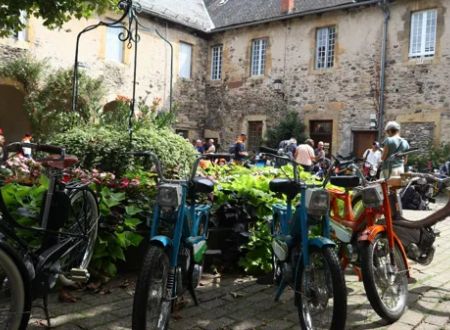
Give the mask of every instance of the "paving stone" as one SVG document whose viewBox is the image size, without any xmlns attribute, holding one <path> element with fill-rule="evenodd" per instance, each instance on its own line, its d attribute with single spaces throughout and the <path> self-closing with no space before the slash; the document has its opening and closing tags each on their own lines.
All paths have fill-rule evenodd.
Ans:
<svg viewBox="0 0 450 330">
<path fill-rule="evenodd" d="M 400 322 L 408 324 L 413 326 L 417 325 L 421 322 L 424 317 L 424 315 L 423 314 L 413 310 L 407 310 L 402 316 L 400 319 Z"/>
</svg>

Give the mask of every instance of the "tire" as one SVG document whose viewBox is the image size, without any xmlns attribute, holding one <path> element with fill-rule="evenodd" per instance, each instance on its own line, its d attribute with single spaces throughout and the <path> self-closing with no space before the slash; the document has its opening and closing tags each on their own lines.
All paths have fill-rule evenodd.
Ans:
<svg viewBox="0 0 450 330">
<path fill-rule="evenodd" d="M 73 268 L 87 269 L 93 255 L 98 231 L 98 221 L 99 213 L 95 195 L 89 190 L 76 190 L 70 197 L 71 210 L 68 219 L 60 231 L 87 236 L 83 239 L 80 238 L 73 249 L 62 262 L 62 270 L 67 271 Z M 62 236 L 61 234 L 62 239 L 67 239 Z"/>
<path fill-rule="evenodd" d="M 336 254 L 333 247 L 325 246 L 321 248 L 311 247 L 310 252 L 310 272 L 301 266 L 297 274 L 296 284 L 295 299 L 300 320 L 300 325 L 302 329 L 331 329 L 336 330 L 345 329 L 347 310 L 347 293 L 344 276 L 342 271 Z M 328 300 L 318 302 L 321 297 Z M 322 311 L 314 311 L 314 309 L 322 309 Z M 312 317 L 318 317 L 314 321 Z M 325 316 L 328 311 L 328 317 Z M 326 266 L 321 268 L 318 266 Z"/>
<path fill-rule="evenodd" d="M 390 261 L 388 245 L 388 241 L 385 233 L 379 233 L 372 242 L 362 242 L 360 251 L 361 261 L 361 266 L 365 290 L 371 305 L 380 317 L 390 323 L 397 321 L 402 315 L 406 307 L 408 291 L 407 268 L 403 258 L 399 247 L 396 242 L 394 249 L 394 253 L 395 265 L 393 270 L 394 274 L 389 279 L 387 272 Z M 381 290 L 388 291 L 392 291 L 394 305 L 381 296 Z"/>
<path fill-rule="evenodd" d="M 167 296 L 167 284 L 169 269 L 169 260 L 167 255 L 161 247 L 157 246 L 150 246 L 145 255 L 141 271 L 137 280 L 133 304 L 132 321 L 132 329 L 135 330 L 153 329 L 164 330 L 168 329 L 171 307 L 171 301 Z M 157 294 L 153 298 L 150 293 Z"/>
<path fill-rule="evenodd" d="M 30 316 L 31 302 L 29 297 L 26 293 L 25 288 L 24 281 L 19 269 L 13 259 L 2 249 L 0 249 L 0 329 L 26 329 Z"/>
</svg>

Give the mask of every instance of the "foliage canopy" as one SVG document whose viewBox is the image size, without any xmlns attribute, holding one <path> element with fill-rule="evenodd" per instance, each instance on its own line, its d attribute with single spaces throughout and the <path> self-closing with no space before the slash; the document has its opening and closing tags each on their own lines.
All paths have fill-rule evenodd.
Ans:
<svg viewBox="0 0 450 330">
<path fill-rule="evenodd" d="M 0 6 L 0 36 L 8 36 L 25 28 L 26 22 L 21 18 L 21 14 L 25 13 L 27 18 L 32 16 L 42 18 L 45 26 L 49 28 L 55 28 L 60 27 L 66 22 L 74 17 L 79 19 L 88 17 L 96 12 L 100 13 L 106 10 L 115 8 L 117 0 L 55 0 L 51 1 L 45 0 L 3 0 Z"/>
<path fill-rule="evenodd" d="M 305 130 L 305 126 L 299 117 L 297 112 L 291 110 L 287 112 L 285 116 L 281 119 L 277 126 L 268 129 L 267 134 L 266 141 L 268 146 L 276 149 L 281 141 L 289 139 L 293 137 L 297 139 L 298 143 L 302 143 L 306 139 Z"/>
</svg>

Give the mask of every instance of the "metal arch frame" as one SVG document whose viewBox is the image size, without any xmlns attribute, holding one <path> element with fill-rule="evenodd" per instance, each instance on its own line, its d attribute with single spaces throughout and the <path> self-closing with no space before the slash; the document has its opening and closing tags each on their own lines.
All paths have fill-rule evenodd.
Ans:
<svg viewBox="0 0 450 330">
<path fill-rule="evenodd" d="M 132 138 L 132 119 L 135 113 L 136 89 L 137 63 L 137 45 L 140 39 L 138 28 L 139 24 L 137 14 L 142 11 L 141 5 L 137 3 L 133 3 L 133 0 L 120 0 L 118 4 L 118 8 L 123 11 L 122 17 L 112 22 L 107 22 L 101 21 L 96 24 L 91 25 L 83 29 L 77 36 L 75 56 L 72 84 L 72 111 L 77 112 L 78 94 L 78 72 L 79 64 L 78 60 L 79 56 L 79 45 L 81 37 L 84 33 L 91 31 L 101 26 L 124 29 L 118 36 L 119 40 L 123 42 L 128 42 L 127 47 L 130 50 L 135 43 L 134 54 L 133 81 L 132 96 L 130 104 L 130 114 L 128 120 L 128 127 L 130 138 Z M 127 16 L 128 18 L 128 25 L 119 24 L 124 21 Z"/>
</svg>

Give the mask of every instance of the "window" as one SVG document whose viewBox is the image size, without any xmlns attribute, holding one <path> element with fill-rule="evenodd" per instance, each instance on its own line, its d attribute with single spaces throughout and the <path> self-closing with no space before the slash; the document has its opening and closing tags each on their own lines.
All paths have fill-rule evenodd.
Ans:
<svg viewBox="0 0 450 330">
<path fill-rule="evenodd" d="M 316 38 L 316 69 L 330 68 L 334 66 L 335 44 L 336 36 L 336 31 L 335 27 L 327 27 L 323 28 L 317 29 Z"/>
<path fill-rule="evenodd" d="M 211 70 L 211 80 L 221 80 L 222 66 L 222 62 L 223 46 L 220 45 L 212 47 Z"/>
<path fill-rule="evenodd" d="M 23 30 L 19 31 L 14 34 L 14 39 L 18 41 L 26 41 L 27 39 L 27 31 L 25 27 Z M 27 20 L 26 13 L 23 11 L 21 11 L 20 14 L 20 21 L 26 25 L 27 24 Z"/>
<path fill-rule="evenodd" d="M 421 57 L 432 56 L 435 54 L 437 10 L 433 9 L 431 10 L 420 11 L 412 13 L 411 18 L 410 43 L 410 47 L 409 56 L 414 58 L 415 57 Z"/>
<path fill-rule="evenodd" d="M 267 43 L 267 39 L 257 39 L 252 41 L 251 68 L 251 75 L 254 76 L 263 75 L 265 70 L 265 62 Z"/>
<path fill-rule="evenodd" d="M 179 74 L 181 78 L 191 79 L 192 54 L 192 45 L 182 42 L 180 42 L 180 59 Z"/>
<path fill-rule="evenodd" d="M 112 60 L 118 62 L 123 62 L 124 58 L 124 44 L 119 38 L 119 34 L 124 32 L 123 28 L 117 27 L 107 27 L 106 50 L 106 59 Z"/>
</svg>

